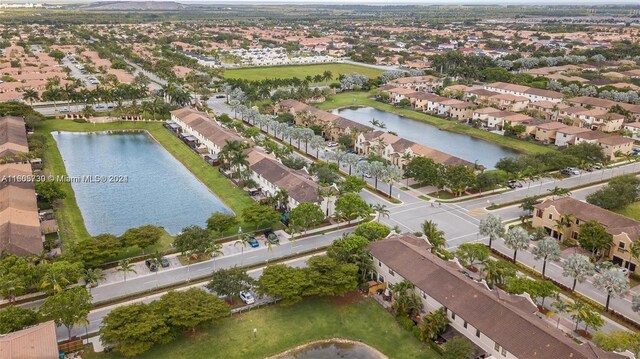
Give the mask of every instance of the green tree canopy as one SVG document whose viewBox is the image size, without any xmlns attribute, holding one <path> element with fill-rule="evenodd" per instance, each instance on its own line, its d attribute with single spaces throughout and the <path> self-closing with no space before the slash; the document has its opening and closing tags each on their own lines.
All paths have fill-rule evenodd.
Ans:
<svg viewBox="0 0 640 359">
<path fill-rule="evenodd" d="M 489 259 L 490 251 L 488 247 L 481 243 L 462 243 L 454 253 L 462 265 L 466 267 L 484 263 Z"/>
<path fill-rule="evenodd" d="M 387 237 L 390 233 L 390 228 L 383 224 L 376 222 L 368 222 L 359 225 L 356 227 L 354 233 L 359 236 L 366 237 L 369 241 L 373 241 Z"/>
<path fill-rule="evenodd" d="M 349 222 L 357 218 L 367 216 L 371 211 L 370 207 L 358 194 L 354 193 L 346 193 L 339 198 L 335 203 L 336 217 L 346 220 Z"/>
<path fill-rule="evenodd" d="M 238 221 L 235 215 L 229 213 L 219 212 L 214 212 L 207 220 L 207 229 L 221 233 L 223 233 L 237 226 L 238 225 Z"/>
<path fill-rule="evenodd" d="M 254 224 L 256 227 L 256 229 L 261 228 L 267 228 L 269 227 L 278 221 L 280 216 L 278 212 L 271 207 L 255 203 L 249 207 L 245 208 L 242 213 L 242 217 L 246 222 Z"/>
<path fill-rule="evenodd" d="M 23 328 L 37 324 L 40 318 L 37 312 L 31 309 L 28 309 L 17 306 L 10 306 L 0 310 L 0 334 L 5 334 L 23 329 Z"/>
<path fill-rule="evenodd" d="M 474 351 L 474 347 L 466 338 L 462 337 L 456 336 L 444 344 L 442 358 L 445 359 L 469 359 L 473 357 Z"/>
<path fill-rule="evenodd" d="M 195 225 L 184 228 L 180 234 L 175 237 L 174 244 L 175 248 L 180 252 L 184 254 L 188 252 L 195 253 L 199 255 L 207 253 L 211 246 L 215 237 L 213 232 L 198 226 Z"/>
<path fill-rule="evenodd" d="M 135 228 L 128 229 L 120 238 L 126 246 L 137 246 L 142 249 L 144 249 L 156 244 L 157 244 L 164 234 L 164 230 L 160 227 L 152 225 L 145 225 Z"/>
<path fill-rule="evenodd" d="M 53 319 L 57 326 L 66 326 L 68 333 L 68 337 L 71 338 L 71 328 L 76 325 L 88 323 L 87 318 L 92 305 L 91 300 L 91 295 L 87 292 L 86 288 L 77 286 L 48 297 L 40 307 L 40 312 L 45 318 Z"/>
<path fill-rule="evenodd" d="M 292 304 L 302 299 L 304 293 L 312 285 L 312 281 L 303 269 L 290 267 L 283 264 L 271 265 L 264 269 L 262 276 L 258 279 L 258 288 L 259 292 L 270 296 L 281 298 L 285 304 Z"/>
<path fill-rule="evenodd" d="M 307 295 L 336 296 L 343 295 L 356 289 L 358 282 L 358 266 L 350 263 L 343 263 L 325 255 L 326 256 L 313 256 L 307 262 L 308 266 L 306 270 L 312 285 L 308 286 L 303 294 Z"/>
<path fill-rule="evenodd" d="M 323 221 L 325 217 L 324 213 L 320 207 L 314 203 L 305 202 L 300 204 L 289 212 L 289 226 L 295 229 L 300 229 L 304 231 L 308 230 L 311 227 L 315 226 L 319 224 Z"/>
<path fill-rule="evenodd" d="M 592 252 L 595 255 L 602 252 L 612 244 L 613 236 L 607 232 L 606 228 L 600 223 L 594 220 L 592 220 L 580 225 L 580 231 L 578 236 L 578 240 L 581 247 Z"/>
<path fill-rule="evenodd" d="M 211 280 L 206 287 L 211 291 L 221 296 L 227 296 L 232 299 L 237 296 L 238 296 L 241 291 L 249 290 L 254 283 L 256 281 L 246 273 L 246 271 L 238 267 L 234 267 L 227 269 L 220 269 L 214 272 Z"/>
<path fill-rule="evenodd" d="M 81 241 L 76 241 L 72 248 L 72 253 L 89 266 L 95 266 L 108 261 L 118 256 L 124 252 L 123 242 L 113 235 L 104 233 Z"/>
<path fill-rule="evenodd" d="M 224 301 L 197 288 L 192 288 L 185 291 L 171 291 L 164 295 L 157 302 L 152 302 L 152 306 L 156 309 L 158 313 L 166 319 L 167 324 L 173 328 L 186 329 L 194 330 L 199 324 L 210 322 L 230 314 L 230 306 Z"/>
<path fill-rule="evenodd" d="M 49 203 L 53 203 L 58 200 L 63 199 L 67 196 L 63 189 L 60 182 L 50 181 L 39 181 L 35 183 L 35 189 L 39 197 L 48 202 Z"/>
</svg>

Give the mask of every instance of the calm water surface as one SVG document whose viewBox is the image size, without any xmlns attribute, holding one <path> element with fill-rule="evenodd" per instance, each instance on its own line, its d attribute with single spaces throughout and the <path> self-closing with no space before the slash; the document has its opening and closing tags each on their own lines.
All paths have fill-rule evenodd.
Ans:
<svg viewBox="0 0 640 359">
<path fill-rule="evenodd" d="M 363 344 L 355 343 L 339 343 L 323 343 L 311 344 L 289 355 L 282 357 L 282 359 L 356 359 L 381 359 L 381 356 L 374 350 Z"/>
<path fill-rule="evenodd" d="M 103 233 L 121 234 L 129 228 L 147 224 L 162 226 L 171 234 L 177 234 L 186 226 L 195 224 L 203 226 L 207 218 L 215 211 L 231 212 L 228 208 L 177 160 L 145 132 L 100 132 L 88 133 L 54 132 L 53 136 L 56 141 L 69 176 L 128 176 L 127 183 L 71 183 L 88 232 L 92 235 Z"/>
<path fill-rule="evenodd" d="M 346 108 L 334 110 L 333 113 L 362 124 L 371 125 L 370 122 L 373 118 L 386 124 L 386 131 L 392 131 L 402 137 L 454 156 L 483 165 L 488 169 L 493 169 L 500 158 L 517 155 L 518 152 L 492 143 L 461 134 L 440 130 L 432 125 L 388 112 L 369 107 L 359 107 L 357 108 Z"/>
</svg>

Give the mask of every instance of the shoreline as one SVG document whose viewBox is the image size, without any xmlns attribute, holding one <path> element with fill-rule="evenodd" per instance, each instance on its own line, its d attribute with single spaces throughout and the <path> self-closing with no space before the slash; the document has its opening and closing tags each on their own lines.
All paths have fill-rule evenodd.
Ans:
<svg viewBox="0 0 640 359">
<path fill-rule="evenodd" d="M 363 346 L 370 350 L 380 359 L 390 359 L 387 356 L 377 349 L 363 342 L 359 341 L 341 338 L 332 338 L 330 339 L 326 339 L 318 340 L 306 343 L 287 350 L 284 352 L 265 358 L 268 359 L 282 359 L 295 353 L 303 350 L 311 346 L 322 344 L 331 344 L 335 343 L 356 345 Z"/>
</svg>

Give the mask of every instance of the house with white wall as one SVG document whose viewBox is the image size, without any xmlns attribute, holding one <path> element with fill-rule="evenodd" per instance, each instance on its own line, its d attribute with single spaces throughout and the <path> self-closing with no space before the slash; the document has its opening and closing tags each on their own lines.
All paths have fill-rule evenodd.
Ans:
<svg viewBox="0 0 640 359">
<path fill-rule="evenodd" d="M 191 108 L 186 107 L 178 110 L 171 111 L 171 120 L 182 128 L 182 131 L 194 137 L 205 147 L 208 154 L 215 158 L 225 145 L 227 142 L 236 141 L 246 141 L 234 132 L 221 126 L 219 123 L 209 117 L 206 113 L 195 110 Z"/>
<path fill-rule="evenodd" d="M 621 359 L 626 357 L 610 352 L 605 352 L 589 342 L 578 344 L 538 313 L 537 308 L 528 296 L 510 295 L 498 289 L 489 289 L 483 282 L 479 283 L 465 276 L 462 269 L 456 261 L 444 261 L 430 252 L 430 243 L 411 234 L 400 234 L 372 243 L 371 252 L 376 280 L 393 285 L 405 280 L 415 285 L 415 292 L 421 299 L 425 312 L 432 312 L 441 308 L 445 309 L 450 326 L 487 353 L 485 358 L 523 359 L 542 358 L 565 359 Z"/>
</svg>

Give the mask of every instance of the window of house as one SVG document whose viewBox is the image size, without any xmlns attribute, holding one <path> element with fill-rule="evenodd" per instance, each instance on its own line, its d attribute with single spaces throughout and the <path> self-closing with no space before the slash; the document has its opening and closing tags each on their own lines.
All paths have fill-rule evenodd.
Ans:
<svg viewBox="0 0 640 359">
<path fill-rule="evenodd" d="M 391 269 L 389 269 L 389 273 L 391 276 L 395 276 L 395 274 L 393 270 Z"/>
<path fill-rule="evenodd" d="M 468 326 L 468 324 L 465 320 L 463 324 L 463 325 L 466 330 Z"/>
<path fill-rule="evenodd" d="M 501 351 L 502 356 L 505 356 L 506 358 L 507 353 L 505 348 L 503 347 Z"/>
<path fill-rule="evenodd" d="M 481 333 L 479 329 L 476 329 L 476 337 L 480 338 L 481 337 Z"/>
<path fill-rule="evenodd" d="M 580 220 L 578 219 L 576 219 L 575 222 L 576 225 L 579 225 L 580 224 Z"/>
<path fill-rule="evenodd" d="M 618 247 L 621 249 L 625 249 L 625 243 L 623 242 L 619 242 Z"/>
<path fill-rule="evenodd" d="M 494 348 L 495 351 L 498 352 L 500 351 L 500 346 L 496 341 Z"/>
<path fill-rule="evenodd" d="M 378 261 L 378 262 L 379 267 L 383 266 L 382 265 L 381 261 Z"/>
<path fill-rule="evenodd" d="M 452 312 L 451 318 L 453 319 L 451 320 L 455 320 L 456 316 L 455 313 Z"/>
<path fill-rule="evenodd" d="M 380 283 L 384 283 L 385 281 L 383 276 L 382 275 L 378 275 L 378 280 Z"/>
<path fill-rule="evenodd" d="M 537 217 L 542 218 L 543 212 L 541 209 L 537 209 L 536 214 Z"/>
<path fill-rule="evenodd" d="M 553 215 L 551 214 L 549 214 L 548 217 L 548 219 L 553 219 Z"/>
</svg>

